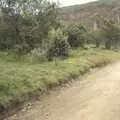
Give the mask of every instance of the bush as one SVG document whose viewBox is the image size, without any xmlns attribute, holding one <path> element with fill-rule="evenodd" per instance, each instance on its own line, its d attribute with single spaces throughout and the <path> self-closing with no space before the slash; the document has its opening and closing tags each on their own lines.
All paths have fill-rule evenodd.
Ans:
<svg viewBox="0 0 120 120">
<path fill-rule="evenodd" d="M 96 45 L 96 48 L 99 48 L 102 43 L 103 43 L 104 39 L 105 39 L 100 30 L 97 30 L 91 33 L 93 43 Z"/>
<path fill-rule="evenodd" d="M 86 30 L 83 25 L 79 24 L 78 25 L 76 24 L 74 25 L 70 25 L 68 28 L 68 41 L 71 47 L 79 47 L 79 46 L 83 47 L 85 42 L 85 36 Z"/>
<path fill-rule="evenodd" d="M 115 23 L 115 22 L 110 20 L 108 21 L 105 20 L 104 23 L 104 27 L 103 25 L 101 32 L 102 30 L 102 33 L 106 40 L 105 43 L 105 48 L 107 49 L 111 49 L 112 45 L 113 46 L 117 48 L 119 43 L 120 43 L 120 25 Z"/>
<path fill-rule="evenodd" d="M 31 62 L 33 62 L 33 60 L 37 60 L 41 61 L 41 62 L 46 60 L 46 51 L 47 53 L 46 49 L 40 48 L 36 48 L 32 50 L 29 54 L 29 55 L 31 58 Z"/>
<path fill-rule="evenodd" d="M 53 57 L 68 57 L 69 55 L 69 47 L 70 47 L 68 42 L 67 41 L 67 36 L 66 38 L 62 31 L 63 30 L 59 29 L 57 31 L 52 33 L 52 37 L 53 41 L 52 39 L 53 42 L 51 46 L 48 50 L 47 54 L 48 60 L 52 60 Z"/>
</svg>

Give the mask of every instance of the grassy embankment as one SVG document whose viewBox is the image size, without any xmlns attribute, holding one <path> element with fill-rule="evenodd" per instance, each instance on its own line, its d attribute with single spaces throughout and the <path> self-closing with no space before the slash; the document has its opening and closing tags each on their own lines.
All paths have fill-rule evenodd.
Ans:
<svg viewBox="0 0 120 120">
<path fill-rule="evenodd" d="M 7 105 L 11 102 L 15 101 L 20 102 L 26 100 L 25 95 L 31 94 L 29 93 L 34 94 L 36 90 L 37 91 L 41 90 L 42 91 L 46 90 L 52 86 L 62 84 L 60 83 L 65 82 L 71 78 L 81 75 L 86 72 L 92 67 L 100 66 L 105 64 L 106 63 L 116 60 L 120 58 L 120 54 L 119 52 L 109 51 L 101 49 L 90 48 L 87 50 L 82 50 L 80 49 L 76 50 L 72 50 L 71 54 L 69 58 L 65 60 L 58 60 L 53 62 L 49 62 L 35 63 L 36 62 L 31 63 L 26 60 L 27 61 L 13 59 L 10 55 L 8 55 L 5 53 L 0 53 L 0 105 Z"/>
</svg>

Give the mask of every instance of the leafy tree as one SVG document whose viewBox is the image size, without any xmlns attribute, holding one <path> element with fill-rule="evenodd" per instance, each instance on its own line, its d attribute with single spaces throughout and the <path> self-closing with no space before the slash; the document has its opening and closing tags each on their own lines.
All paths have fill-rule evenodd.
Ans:
<svg viewBox="0 0 120 120">
<path fill-rule="evenodd" d="M 1 40 L 0 43 L 1 49 L 12 49 L 16 51 L 22 51 L 19 53 L 24 53 L 29 51 L 34 48 L 40 46 L 44 43 L 46 43 L 45 39 L 46 40 L 48 40 L 48 34 L 52 27 L 57 28 L 59 25 L 59 21 L 57 15 L 57 9 L 56 11 L 57 5 L 49 2 L 45 0 L 0 0 L 1 15 L 0 18 L 0 28 L 1 26 L 0 33 Z"/>
<path fill-rule="evenodd" d="M 102 34 L 101 30 L 99 29 L 97 30 L 92 33 L 92 37 L 94 41 L 95 45 L 96 43 L 96 48 L 99 48 L 101 43 L 104 41 L 104 36 Z"/>
<path fill-rule="evenodd" d="M 63 33 L 62 30 L 58 29 L 56 32 L 52 33 L 52 37 L 51 37 L 53 42 L 48 50 L 48 55 L 47 53 L 48 60 L 52 60 L 53 57 L 68 57 L 69 55 L 69 49 L 70 47 L 68 41 L 67 43 L 67 39 Z"/>
<path fill-rule="evenodd" d="M 115 23 L 116 22 L 109 20 L 111 21 L 105 21 L 104 23 L 104 27 L 102 29 L 102 33 L 106 40 L 105 41 L 105 48 L 108 49 L 109 49 L 113 46 L 111 45 L 117 46 L 118 42 L 119 44 L 120 36 L 120 26 Z"/>
<path fill-rule="evenodd" d="M 84 44 L 85 40 L 85 36 L 86 30 L 83 25 L 79 24 L 74 24 L 76 25 L 70 25 L 68 28 L 68 41 L 71 47 L 77 47 L 81 46 L 81 48 Z"/>
</svg>

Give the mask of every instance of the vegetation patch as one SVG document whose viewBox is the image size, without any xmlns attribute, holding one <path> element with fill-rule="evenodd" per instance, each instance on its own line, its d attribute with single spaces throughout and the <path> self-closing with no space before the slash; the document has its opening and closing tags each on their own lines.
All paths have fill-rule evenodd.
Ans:
<svg viewBox="0 0 120 120">
<path fill-rule="evenodd" d="M 31 63 L 26 60 L 26 61 L 21 60 L 17 60 L 15 61 L 13 57 L 11 61 L 11 55 L 7 54 L 0 53 L 0 112 L 8 108 L 5 106 L 8 106 L 13 102 L 17 104 L 24 101 L 30 97 L 30 96 L 35 94 L 38 91 L 45 91 L 51 88 L 52 87 L 68 81 L 72 78 L 79 76 L 88 71 L 89 71 L 90 68 L 103 65 L 107 63 L 111 62 L 120 58 L 120 53 L 112 51 L 104 50 L 100 48 L 96 49 L 89 46 L 87 50 L 81 50 L 81 48 L 79 48 L 75 50 L 71 50 L 69 58 L 64 60 L 58 60 L 51 62 Z M 3 59 L 3 58 L 7 58 L 8 59 Z M 28 95 L 27 97 L 25 96 Z"/>
<path fill-rule="evenodd" d="M 19 104 L 34 97 L 37 93 L 41 93 L 55 86 L 60 85 L 88 71 L 92 68 L 101 66 L 111 62 L 120 58 L 119 50 L 120 42 L 120 21 L 119 16 L 115 17 L 114 20 L 106 19 L 98 19 L 101 15 L 91 12 L 94 17 L 97 15 L 94 26 L 89 22 L 92 26 L 92 27 L 85 25 L 85 26 L 81 23 L 75 21 L 72 23 L 68 21 L 61 21 L 62 19 L 59 15 L 60 9 L 58 4 L 50 2 L 51 1 L 41 0 L 1 0 L 0 9 L 0 67 L 0 113 L 7 110 L 11 107 L 15 107 Z M 90 22 L 91 15 L 88 11 L 84 13 L 79 15 L 81 15 L 82 21 L 89 20 Z M 105 18 L 108 14 L 105 9 L 100 9 L 100 13 L 106 13 Z M 96 9 L 96 2 L 89 4 L 88 8 L 94 4 Z M 84 9 L 86 5 L 81 8 L 81 14 Z M 85 18 L 84 14 L 86 13 L 88 19 L 83 19 Z M 93 6 L 92 9 L 96 10 Z"/>
</svg>

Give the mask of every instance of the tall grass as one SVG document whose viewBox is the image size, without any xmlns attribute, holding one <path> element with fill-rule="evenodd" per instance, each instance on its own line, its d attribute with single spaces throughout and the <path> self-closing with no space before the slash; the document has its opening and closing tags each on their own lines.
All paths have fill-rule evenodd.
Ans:
<svg viewBox="0 0 120 120">
<path fill-rule="evenodd" d="M 26 95 L 29 93 L 34 93 L 34 92 L 39 90 L 43 91 L 55 85 L 58 85 L 69 80 L 68 78 L 76 77 L 84 73 L 90 69 L 92 67 L 98 66 L 116 60 L 120 58 L 120 54 L 119 52 L 109 51 L 101 49 L 89 48 L 85 50 L 81 50 L 80 48 L 76 50 L 72 50 L 69 58 L 65 60 L 59 60 L 51 62 L 44 62 L 40 63 L 38 62 L 34 62 L 32 63 L 27 60 L 17 60 L 12 56 L 14 55 L 4 53 L 0 53 L 0 105 L 5 105 L 9 103 L 13 100 L 24 101 L 24 97 L 21 96 Z"/>
</svg>

